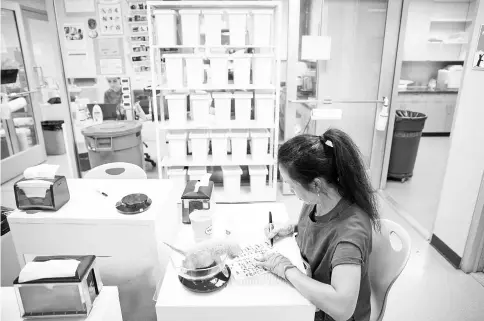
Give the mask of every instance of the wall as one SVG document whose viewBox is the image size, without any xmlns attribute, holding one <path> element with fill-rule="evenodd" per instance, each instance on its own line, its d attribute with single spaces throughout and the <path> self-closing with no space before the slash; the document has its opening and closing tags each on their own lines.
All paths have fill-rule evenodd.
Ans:
<svg viewBox="0 0 484 321">
<path fill-rule="evenodd" d="M 458 99 L 451 140 L 451 145 L 437 217 L 434 229 L 434 234 L 459 256 L 463 255 L 476 202 L 484 167 L 484 133 L 482 122 L 484 118 L 483 92 L 484 84 L 484 71 L 472 70 L 472 55 L 468 55 L 466 62 L 464 76 Z M 470 53 L 474 53 L 476 49 L 479 26 L 484 24 L 484 1 L 480 1 L 477 13 L 475 26 L 470 47 Z"/>
</svg>

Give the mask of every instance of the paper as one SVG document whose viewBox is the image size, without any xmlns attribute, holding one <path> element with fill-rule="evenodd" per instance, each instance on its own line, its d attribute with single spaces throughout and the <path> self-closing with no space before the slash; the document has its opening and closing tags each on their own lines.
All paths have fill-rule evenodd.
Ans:
<svg viewBox="0 0 484 321">
<path fill-rule="evenodd" d="M 121 56 L 122 54 L 119 43 L 119 38 L 103 38 L 98 40 L 99 55 L 100 57 L 113 56 Z"/>
<path fill-rule="evenodd" d="M 83 24 L 74 24 L 68 23 L 70 24 L 64 24 L 64 33 L 65 45 L 67 50 L 86 50 L 86 32 L 85 28 Z"/>
<path fill-rule="evenodd" d="M 121 59 L 101 59 L 100 62 L 100 68 L 101 74 L 106 75 L 113 75 L 122 74 L 123 72 L 123 64 Z"/>
<path fill-rule="evenodd" d="M 27 179 L 42 178 L 51 179 L 55 178 L 55 176 L 59 168 L 59 165 L 43 164 L 39 165 L 27 168 L 23 173 L 24 178 Z"/>
<path fill-rule="evenodd" d="M 123 35 L 123 19 L 121 7 L 121 3 L 99 3 L 98 6 L 99 17 L 100 31 L 101 35 Z"/>
<path fill-rule="evenodd" d="M 261 255 L 263 255 L 270 251 L 274 251 L 269 245 L 268 243 L 260 243 L 247 246 L 242 250 L 241 254 L 230 262 L 229 261 L 229 266 L 235 278 L 239 280 L 243 280 L 249 278 L 255 277 L 269 273 L 269 272 L 260 267 L 256 266 L 256 262 L 255 258 Z"/>
<path fill-rule="evenodd" d="M 65 9 L 66 13 L 74 13 L 89 12 L 93 12 L 95 11 L 94 0 L 64 0 Z"/>
<path fill-rule="evenodd" d="M 52 278 L 57 278 L 74 277 L 80 262 L 76 260 L 52 260 L 44 262 L 28 262 L 25 266 L 21 271 L 19 275 L 19 283 L 29 282 L 29 281 Z"/>
<path fill-rule="evenodd" d="M 309 60 L 313 61 L 320 60 L 329 60 L 331 52 L 331 37 L 325 36 L 302 36 L 301 56 L 301 60 Z"/>
<path fill-rule="evenodd" d="M 479 37 L 475 54 L 474 53 L 473 69 L 477 70 L 481 70 L 484 71 L 484 25 L 481 25 L 480 30 Z"/>
</svg>

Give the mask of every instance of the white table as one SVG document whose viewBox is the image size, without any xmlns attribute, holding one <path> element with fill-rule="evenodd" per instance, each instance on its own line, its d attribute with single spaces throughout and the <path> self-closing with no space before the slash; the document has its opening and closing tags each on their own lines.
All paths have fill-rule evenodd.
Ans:
<svg viewBox="0 0 484 321">
<path fill-rule="evenodd" d="M 227 287 L 217 292 L 206 294 L 197 294 L 185 289 L 178 279 L 176 272 L 170 263 L 157 299 L 156 308 L 158 321 L 189 321 L 193 320 L 202 321 L 265 321 L 269 320 L 286 321 L 314 321 L 315 307 L 297 292 L 290 284 L 276 280 L 272 282 L 263 282 L 259 284 L 253 284 L 241 283 L 232 276 Z M 282 222 L 288 219 L 284 205 L 279 203 L 259 203 L 255 204 L 217 205 L 218 215 L 224 215 L 228 217 L 230 229 L 238 240 L 243 244 L 252 240 L 256 242 L 264 240 L 263 231 L 264 225 L 268 223 L 268 212 L 272 211 L 274 222 Z M 288 238 L 274 244 L 274 247 L 287 257 L 304 272 L 304 269 L 297 245 L 293 238 Z M 266 280 L 271 280 L 271 276 L 264 278 Z M 181 229 L 192 228 L 189 226 L 185 226 Z"/>
<path fill-rule="evenodd" d="M 89 321 L 123 321 L 120 307 L 118 289 L 115 287 L 107 287 L 105 286 L 94 302 L 94 304 L 90 314 L 87 318 L 77 318 L 73 317 L 63 318 L 51 318 L 41 319 L 44 321 L 74 321 L 78 320 Z M 13 287 L 2 287 L 0 292 L 1 298 L 1 320 L 10 321 L 22 321 L 14 289 Z"/>
<path fill-rule="evenodd" d="M 169 258 L 168 250 L 164 247 L 157 247 L 159 237 L 169 240 L 176 230 L 180 215 L 176 208 L 176 201 L 170 194 L 172 190 L 170 180 L 103 180 L 73 179 L 67 181 L 72 199 L 57 212 L 39 212 L 31 215 L 21 211 L 13 212 L 9 217 L 10 226 L 19 261 L 21 266 L 38 255 L 96 255 L 103 283 L 119 287 L 121 304 L 124 321 L 155 320 L 156 316 L 153 298 L 156 288 L 162 277 Z M 117 212 L 115 205 L 122 197 L 131 193 L 144 193 L 154 201 L 150 208 L 144 213 L 136 215 L 123 215 Z M 98 193 L 96 188 L 110 195 L 105 197 Z"/>
</svg>

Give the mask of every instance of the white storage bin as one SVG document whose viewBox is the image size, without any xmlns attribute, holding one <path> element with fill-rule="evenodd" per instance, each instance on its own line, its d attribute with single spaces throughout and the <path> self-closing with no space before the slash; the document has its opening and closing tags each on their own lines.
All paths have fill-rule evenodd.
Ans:
<svg viewBox="0 0 484 321">
<path fill-rule="evenodd" d="M 167 173 L 169 178 L 173 184 L 173 188 L 175 197 L 180 198 L 181 198 L 182 195 L 186 186 L 187 180 L 187 170 L 183 167 L 172 167 L 168 169 Z"/>
<path fill-rule="evenodd" d="M 251 193 L 256 194 L 264 194 L 266 191 L 266 179 L 268 174 L 268 170 L 266 166 L 264 165 L 258 165 L 254 166 L 249 166 L 250 184 Z"/>
<path fill-rule="evenodd" d="M 222 22 L 223 10 L 203 10 L 202 12 L 204 16 L 205 34 L 205 46 L 221 46 L 221 38 Z"/>
<path fill-rule="evenodd" d="M 272 25 L 273 15 L 273 10 L 252 10 L 253 18 L 253 46 L 271 46 Z"/>
<path fill-rule="evenodd" d="M 248 54 L 243 55 L 232 55 L 233 62 L 233 66 L 234 84 L 241 87 L 250 85 L 250 81 L 251 61 L 252 55 Z"/>
<path fill-rule="evenodd" d="M 253 84 L 260 86 L 271 85 L 272 81 L 272 71 L 273 57 L 270 55 L 258 54 L 254 54 L 252 62 L 252 70 Z"/>
<path fill-rule="evenodd" d="M 190 105 L 193 121 L 200 124 L 204 124 L 208 123 L 209 119 L 209 111 L 211 103 L 211 94 L 191 94 L 190 97 L 191 104 Z"/>
<path fill-rule="evenodd" d="M 250 121 L 251 117 L 251 113 L 252 101 L 253 94 L 250 92 L 236 92 L 234 93 L 235 105 L 235 120 L 238 122 L 246 122 Z"/>
<path fill-rule="evenodd" d="M 273 124 L 275 116 L 275 96 L 272 94 L 259 94 L 255 93 L 255 119 L 258 123 L 263 124 Z"/>
<path fill-rule="evenodd" d="M 247 17 L 248 11 L 244 10 L 232 9 L 228 11 L 229 22 L 230 38 L 230 46 L 245 46 L 246 44 Z"/>
<path fill-rule="evenodd" d="M 210 63 L 211 73 L 210 71 L 211 77 L 211 85 L 216 86 L 226 86 L 228 83 L 228 62 L 229 54 L 221 54 L 219 55 L 212 55 L 209 57 Z"/>
<path fill-rule="evenodd" d="M 242 169 L 238 166 L 222 166 L 224 192 L 228 195 L 232 196 L 236 196 L 240 195 L 241 177 L 242 173 Z"/>
<path fill-rule="evenodd" d="M 166 95 L 165 98 L 167 100 L 168 108 L 168 112 L 169 120 L 171 125 L 182 125 L 186 123 L 187 119 L 187 94 L 173 94 L 171 95 Z"/>
<path fill-rule="evenodd" d="M 194 55 L 185 55 L 186 70 L 186 74 L 187 82 L 188 87 L 195 87 L 200 86 L 204 84 L 205 74 L 204 64 L 202 56 Z"/>
<path fill-rule="evenodd" d="M 200 10 L 194 9 L 186 9 L 182 10 L 178 10 L 181 17 L 182 39 L 182 44 L 188 46 L 196 46 L 200 45 Z"/>
<path fill-rule="evenodd" d="M 173 160 L 182 160 L 186 158 L 187 154 L 187 133 L 184 131 L 173 131 L 166 134 L 166 139 L 168 140 L 170 159 Z"/>
<path fill-rule="evenodd" d="M 208 159 L 209 143 L 209 137 L 208 132 L 200 130 L 201 131 L 192 131 L 189 136 L 191 142 L 192 156 L 194 161 L 205 161 Z"/>
<path fill-rule="evenodd" d="M 176 12 L 173 10 L 155 10 L 154 13 L 155 18 L 156 34 L 156 39 L 157 45 L 164 46 L 168 46 L 177 45 L 177 39 L 176 16 Z"/>
<path fill-rule="evenodd" d="M 184 73 L 183 68 L 183 59 L 185 55 L 179 54 L 164 55 L 165 60 L 166 72 L 167 86 L 174 88 L 183 88 L 183 78 Z"/>
<path fill-rule="evenodd" d="M 231 120 L 231 103 L 233 96 L 231 93 L 214 93 L 216 92 L 212 93 L 212 97 L 214 101 L 215 111 L 215 118 L 217 123 L 222 124 Z"/>
<path fill-rule="evenodd" d="M 265 129 L 263 130 L 253 130 L 250 132 L 251 142 L 251 154 L 253 160 L 263 160 L 267 158 L 268 154 L 269 141 L 270 133 Z"/>
<path fill-rule="evenodd" d="M 190 166 L 188 169 L 189 180 L 191 181 L 194 180 L 202 180 L 205 175 L 207 174 L 207 170 L 206 167 L 202 166 Z"/>
<path fill-rule="evenodd" d="M 242 161 L 246 159 L 247 157 L 247 144 L 249 133 L 247 130 L 233 130 L 228 134 L 231 139 L 232 160 L 236 162 L 237 161 Z"/>
<path fill-rule="evenodd" d="M 227 136 L 227 131 L 223 130 L 212 130 L 211 135 L 210 133 L 212 149 L 212 154 L 213 160 L 218 161 L 225 161 L 227 158 L 227 147 L 228 143 Z"/>
</svg>

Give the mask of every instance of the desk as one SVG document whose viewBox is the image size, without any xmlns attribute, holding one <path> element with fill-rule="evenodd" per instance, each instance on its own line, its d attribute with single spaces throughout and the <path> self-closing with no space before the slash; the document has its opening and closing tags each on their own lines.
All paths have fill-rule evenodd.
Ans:
<svg viewBox="0 0 484 321">
<path fill-rule="evenodd" d="M 41 319 L 44 321 L 74 321 L 78 320 L 89 321 L 123 321 L 119 301 L 118 289 L 115 287 L 107 287 L 105 286 L 94 302 L 93 308 L 90 314 L 87 318 L 75 318 L 71 317 L 65 318 L 51 318 Z M 14 289 L 13 287 L 2 287 L 0 292 L 1 296 L 1 320 L 10 321 L 22 321 Z"/>
<path fill-rule="evenodd" d="M 178 280 L 177 274 L 170 263 L 157 299 L 156 308 L 158 321 L 223 321 L 265 321 L 269 320 L 286 321 L 314 321 L 315 307 L 302 296 L 289 284 L 279 281 L 257 284 L 249 284 L 235 280 L 233 276 L 225 289 L 209 294 L 196 294 L 184 288 Z M 274 222 L 285 222 L 288 218 L 284 205 L 277 203 L 260 203 L 256 204 L 217 205 L 217 213 L 227 217 L 232 233 L 242 244 L 252 240 L 258 241 L 264 239 L 263 232 L 264 225 L 268 223 L 268 212 L 272 211 Z M 274 244 L 275 248 L 288 257 L 297 266 L 304 271 L 298 248 L 294 238 L 288 238 Z M 261 276 L 270 280 L 271 276 Z M 181 229 L 192 228 L 189 226 L 185 226 Z"/>
<path fill-rule="evenodd" d="M 71 197 L 70 201 L 57 212 L 39 212 L 35 214 L 28 214 L 22 211 L 16 211 L 9 216 L 11 231 L 21 267 L 37 255 L 85 255 L 90 254 L 98 256 L 98 263 L 103 283 L 119 287 L 121 305 L 124 321 L 156 320 L 153 297 L 157 285 L 162 277 L 169 258 L 168 250 L 164 247 L 158 247 L 157 238 L 161 237 L 167 240 L 175 233 L 179 216 L 176 207 L 176 201 L 170 196 L 172 183 L 167 180 L 109 180 L 67 179 Z M 114 207 L 115 203 L 128 193 L 144 192 L 154 202 L 146 212 L 136 215 L 121 215 Z M 98 189 L 106 193 L 110 196 L 105 198 L 95 190 Z"/>
</svg>

